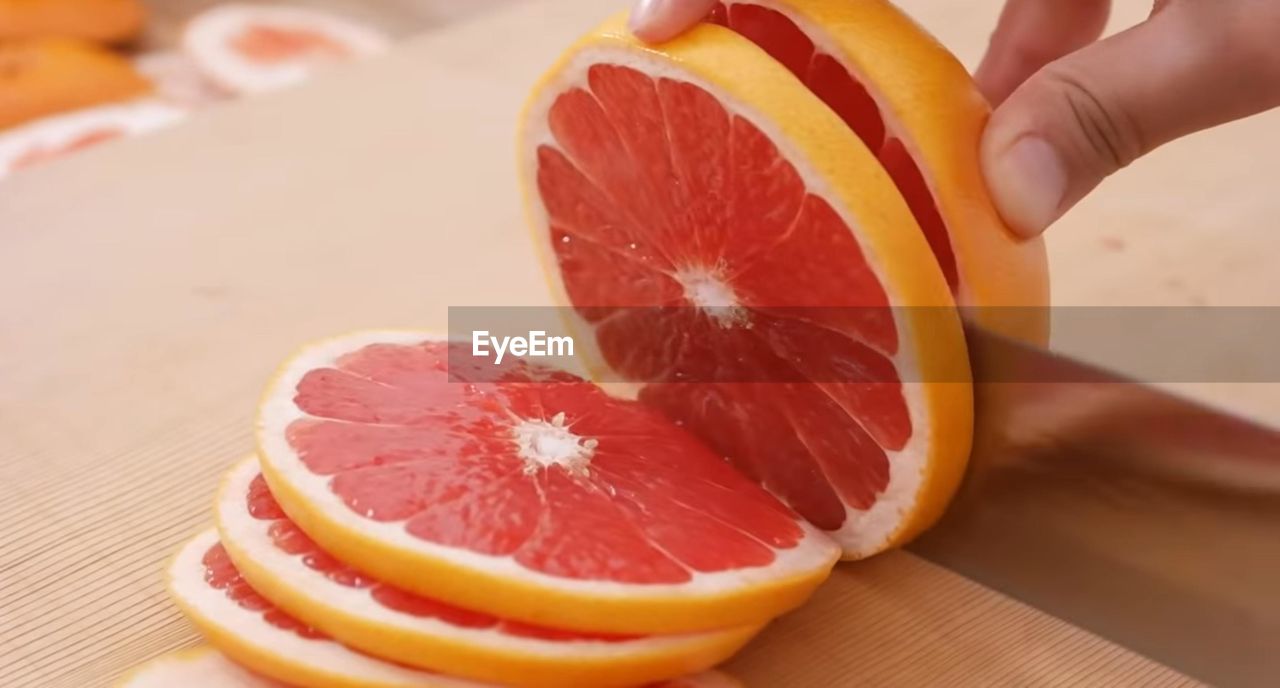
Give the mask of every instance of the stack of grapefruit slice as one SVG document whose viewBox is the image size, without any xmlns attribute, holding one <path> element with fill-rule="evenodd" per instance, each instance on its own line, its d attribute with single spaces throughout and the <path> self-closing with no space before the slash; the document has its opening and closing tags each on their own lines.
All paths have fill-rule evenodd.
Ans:
<svg viewBox="0 0 1280 688">
<path fill-rule="evenodd" d="M 635 383 L 635 398 L 623 398 L 572 375 L 517 358 L 498 366 L 471 358 L 470 346 L 415 332 L 363 332 L 309 346 L 286 363 L 263 395 L 256 422 L 257 453 L 229 470 L 215 504 L 217 526 L 185 546 L 169 569 L 170 592 L 212 645 L 256 676 L 303 686 L 553 686 L 726 685 L 728 678 L 705 671 L 734 652 L 773 618 L 803 603 L 840 556 L 863 557 L 904 542 L 936 520 L 962 476 L 972 427 L 972 388 L 957 305 L 1041 306 L 1045 297 L 1042 248 L 1012 241 L 978 184 L 974 151 L 985 108 L 955 61 L 885 3 L 770 2 L 722 5 L 703 26 L 664 46 L 639 45 L 616 18 L 576 44 L 538 87 L 526 111 L 521 157 L 535 238 L 596 372 Z M 133 686 L 194 674 L 249 676 L 214 654 L 171 657 L 136 675 Z M 1024 338 L 1044 337 L 1042 322 L 990 309 L 978 315 L 990 326 Z"/>
<path fill-rule="evenodd" d="M 638 402 L 610 397 L 598 386 L 562 372 L 515 359 L 498 368 L 451 364 L 465 347 L 418 332 L 374 332 L 352 335 L 307 347 L 286 364 L 264 395 L 258 418 L 258 452 L 229 470 L 215 502 L 216 527 L 188 542 L 169 566 L 169 591 L 183 611 L 225 656 L 263 677 L 303 686 L 564 686 L 729 685 L 720 674 L 699 675 L 733 654 L 774 617 L 804 602 L 840 555 L 835 544 L 681 428 Z M 190 664 L 174 660 L 157 666 L 159 672 Z"/>
</svg>

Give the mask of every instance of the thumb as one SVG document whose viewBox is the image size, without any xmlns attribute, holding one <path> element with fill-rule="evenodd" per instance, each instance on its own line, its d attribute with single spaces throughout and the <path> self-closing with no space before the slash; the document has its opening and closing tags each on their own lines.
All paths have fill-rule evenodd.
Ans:
<svg viewBox="0 0 1280 688">
<path fill-rule="evenodd" d="M 1280 43 L 1273 40 L 1280 17 L 1280 3 L 1222 0 L 1212 3 L 1168 1 L 1157 4 L 1158 11 L 1146 22 L 1047 65 L 1019 87 L 993 114 L 982 140 L 982 165 L 992 196 L 1004 219 L 1017 234 L 1029 237 L 1039 234 L 1108 176 L 1158 146 L 1183 135 L 1280 105 Z"/>
</svg>

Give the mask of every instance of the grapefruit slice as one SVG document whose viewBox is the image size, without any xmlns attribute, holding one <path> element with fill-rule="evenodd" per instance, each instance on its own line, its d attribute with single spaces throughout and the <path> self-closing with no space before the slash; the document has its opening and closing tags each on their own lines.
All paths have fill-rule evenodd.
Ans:
<svg viewBox="0 0 1280 688">
<path fill-rule="evenodd" d="M 317 69 L 336 62 L 378 54 L 386 50 L 389 41 L 377 31 L 331 14 L 298 7 L 276 7 L 240 4 L 221 4 L 194 17 L 185 28 L 182 39 L 183 48 L 199 68 L 221 87 L 234 93 L 255 93 L 273 90 L 304 81 Z"/>
<path fill-rule="evenodd" d="M 613 633 L 682 633 L 759 624 L 800 604 L 827 575 L 839 552 L 834 544 L 684 431 L 637 403 L 608 397 L 600 388 L 570 375 L 514 361 L 495 382 L 488 371 L 449 365 L 449 344 L 422 333 L 369 332 L 311 345 L 289 360 L 267 389 L 259 411 L 257 441 L 263 474 L 286 514 L 324 549 L 394 586 L 462 607 L 543 626 Z M 456 344 L 459 357 L 470 356 L 469 345 Z"/>
<path fill-rule="evenodd" d="M 367 654 L 456 676 L 514 685 L 604 688 L 608 686 L 633 686 L 708 668 L 728 658 L 750 639 L 760 626 L 679 636 L 617 636 L 574 633 L 509 621 L 457 607 L 383 584 L 340 562 L 322 550 L 283 514 L 260 475 L 257 457 L 250 457 L 233 468 L 225 478 L 217 500 L 216 514 L 222 542 L 245 579 L 265 597 L 300 620 Z"/>
<path fill-rule="evenodd" d="M 1048 280 L 1046 252 L 1042 240 L 1018 240 L 1005 226 L 986 191 L 978 160 L 979 141 L 989 115 L 989 106 L 962 65 L 950 53 L 896 7 L 884 0 L 727 0 L 715 6 L 707 21 L 726 26 L 757 44 L 788 69 L 852 128 L 892 177 L 928 241 L 960 306 L 973 307 L 973 318 L 989 328 L 1020 339 L 1044 344 L 1048 338 Z"/>
<path fill-rule="evenodd" d="M 24 40 L 0 41 L 0 129 L 56 113 L 111 102 L 136 98 L 149 92 L 152 86 L 124 58 L 96 45 L 69 39 L 46 38 Z"/>
<path fill-rule="evenodd" d="M 145 27 L 147 11 L 140 0 L 0 0 L 0 40 L 52 37 L 71 38 L 110 43 L 121 43 L 137 37 Z"/>
<path fill-rule="evenodd" d="M 127 675 L 117 684 L 118 688 L 285 688 L 285 684 L 274 681 L 253 673 L 239 666 L 208 645 L 167 653 L 139 667 Z"/>
<path fill-rule="evenodd" d="M 319 688 L 359 686 L 378 687 L 405 687 L 476 688 L 483 685 L 388 663 L 353 651 L 275 607 L 245 582 L 220 543 L 215 529 L 209 529 L 188 542 L 175 557 L 168 572 L 168 583 L 171 596 L 212 645 L 239 664 L 270 678 L 291 684 Z"/>
<path fill-rule="evenodd" d="M 535 240 L 558 300 L 573 306 L 570 326 L 586 364 L 602 376 L 645 383 L 638 398 L 674 418 L 840 543 L 848 557 L 862 557 L 905 542 L 937 519 L 962 478 L 972 434 L 972 390 L 961 324 L 943 272 L 888 174 L 844 122 L 778 62 L 736 33 L 707 23 L 660 47 L 641 45 L 618 16 L 574 45 L 536 88 L 525 112 L 520 164 Z"/>
<path fill-rule="evenodd" d="M 14 171 L 77 151 L 112 139 L 141 134 L 171 125 L 184 117 L 185 110 L 156 101 L 143 100 L 124 104 L 101 106 L 41 120 L 19 127 L 0 135 L 0 179 Z"/>
<path fill-rule="evenodd" d="M 134 58 L 135 67 L 155 84 L 157 97 L 180 106 L 194 109 L 224 100 L 232 94 L 213 83 L 197 68 L 189 56 L 179 50 L 170 50 L 145 53 Z"/>
</svg>

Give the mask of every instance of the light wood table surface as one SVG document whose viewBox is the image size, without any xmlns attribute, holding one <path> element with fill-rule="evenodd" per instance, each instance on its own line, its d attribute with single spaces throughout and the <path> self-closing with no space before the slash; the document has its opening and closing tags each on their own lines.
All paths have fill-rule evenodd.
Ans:
<svg viewBox="0 0 1280 688">
<path fill-rule="evenodd" d="M 77 688 L 106 685 L 130 665 L 197 639 L 162 591 L 161 566 L 177 545 L 210 522 L 210 499 L 219 472 L 251 449 L 251 421 L 258 393 L 273 368 L 301 342 L 359 328 L 443 326 L 448 305 L 539 305 L 547 299 L 525 232 L 514 175 L 513 122 L 527 88 L 561 48 L 609 10 L 596 0 L 521 3 L 434 30 L 376 61 L 347 66 L 295 90 L 214 108 L 167 132 L 98 148 L 15 176 L 0 185 L 0 687 Z M 904 552 L 841 566 L 813 604 L 777 623 L 732 665 L 752 685 L 768 687 L 974 685 L 1179 685 L 1185 681 L 1163 667 Z M 1270 114 L 1173 145 L 1128 169 L 1056 228 L 1050 241 L 1057 301 L 1070 304 L 1276 304 L 1280 205 L 1280 118 Z M 980 53 L 998 3 L 914 0 L 905 5 L 971 64 Z M 1238 386 L 1200 391 L 1243 412 L 1276 421 L 1274 389 Z"/>
</svg>

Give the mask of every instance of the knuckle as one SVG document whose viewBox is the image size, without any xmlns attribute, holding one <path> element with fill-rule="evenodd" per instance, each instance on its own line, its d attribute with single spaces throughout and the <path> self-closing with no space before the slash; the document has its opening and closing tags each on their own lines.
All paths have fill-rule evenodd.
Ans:
<svg viewBox="0 0 1280 688">
<path fill-rule="evenodd" d="M 1123 168 L 1146 152 L 1144 137 L 1134 118 L 1128 114 L 1118 99 L 1108 97 L 1068 68 L 1052 65 L 1045 70 L 1044 75 L 1071 121 L 1071 144 L 1084 159 L 1094 161 L 1104 174 Z"/>
</svg>

